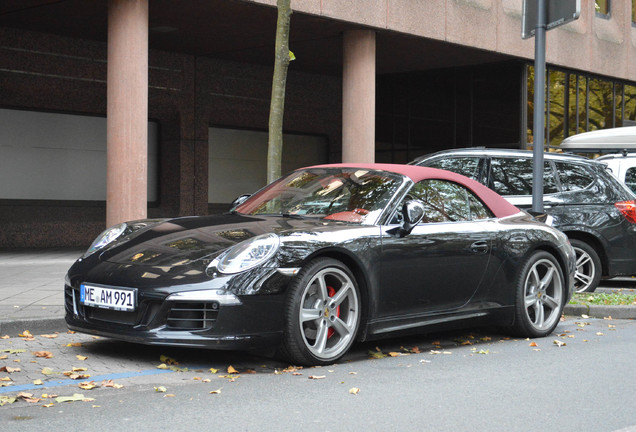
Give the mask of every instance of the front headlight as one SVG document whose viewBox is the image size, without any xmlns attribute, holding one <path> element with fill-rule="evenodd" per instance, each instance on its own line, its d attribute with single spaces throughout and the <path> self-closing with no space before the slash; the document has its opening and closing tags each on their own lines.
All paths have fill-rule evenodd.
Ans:
<svg viewBox="0 0 636 432">
<path fill-rule="evenodd" d="M 107 229 L 103 232 L 96 238 L 88 249 L 81 258 L 85 258 L 97 251 L 103 248 L 118 238 L 126 231 L 127 225 L 126 223 L 121 223 Z"/>
<path fill-rule="evenodd" d="M 280 241 L 278 236 L 270 233 L 257 236 L 242 242 L 234 246 L 211 263 L 210 266 L 216 266 L 217 271 L 221 273 L 228 274 L 238 273 L 260 265 L 272 257 L 277 251 L 279 247 Z"/>
</svg>

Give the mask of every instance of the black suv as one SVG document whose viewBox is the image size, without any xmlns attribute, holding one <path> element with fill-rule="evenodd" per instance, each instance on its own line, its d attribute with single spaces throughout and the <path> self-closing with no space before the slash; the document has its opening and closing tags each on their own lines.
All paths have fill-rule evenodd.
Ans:
<svg viewBox="0 0 636 432">
<path fill-rule="evenodd" d="M 595 290 L 601 278 L 636 274 L 636 196 L 607 171 L 605 164 L 578 156 L 550 153 L 544 153 L 544 211 L 554 218 L 553 225 L 568 235 L 577 256 L 575 287 L 577 292 L 590 292 Z M 532 202 L 532 180 L 533 156 L 531 151 L 475 148 L 442 151 L 417 158 L 412 164 L 449 170 L 477 180 L 503 196 L 511 203 L 523 209 L 530 210 Z"/>
</svg>

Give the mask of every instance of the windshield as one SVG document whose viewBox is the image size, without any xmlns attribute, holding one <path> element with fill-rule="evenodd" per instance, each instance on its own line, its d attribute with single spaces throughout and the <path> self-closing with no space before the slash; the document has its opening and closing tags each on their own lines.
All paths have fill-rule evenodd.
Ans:
<svg viewBox="0 0 636 432">
<path fill-rule="evenodd" d="M 373 225 L 387 204 L 405 180 L 402 175 L 386 172 L 352 168 L 312 168 L 294 172 L 278 180 L 256 194 L 235 209 L 238 213 L 248 215 L 278 215 L 304 217 L 313 217 Z"/>
</svg>

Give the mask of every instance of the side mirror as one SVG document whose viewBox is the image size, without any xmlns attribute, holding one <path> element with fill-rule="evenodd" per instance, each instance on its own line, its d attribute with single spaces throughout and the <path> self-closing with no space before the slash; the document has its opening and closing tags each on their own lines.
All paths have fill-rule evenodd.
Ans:
<svg viewBox="0 0 636 432">
<path fill-rule="evenodd" d="M 400 227 L 394 228 L 387 232 L 393 235 L 396 235 L 400 237 L 404 237 L 409 234 L 418 223 L 421 222 L 425 214 L 425 209 L 423 204 L 417 200 L 409 200 L 403 204 L 402 211 L 402 223 Z"/>
<path fill-rule="evenodd" d="M 251 196 L 250 194 L 246 194 L 238 197 L 231 203 L 230 208 L 230 212 L 234 211 L 236 207 L 240 206 L 242 204 L 250 198 Z"/>
</svg>

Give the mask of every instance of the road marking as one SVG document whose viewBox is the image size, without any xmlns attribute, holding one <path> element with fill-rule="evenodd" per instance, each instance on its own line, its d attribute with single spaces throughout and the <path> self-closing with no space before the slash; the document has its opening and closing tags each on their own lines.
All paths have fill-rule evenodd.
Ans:
<svg viewBox="0 0 636 432">
<path fill-rule="evenodd" d="M 54 381 L 46 382 L 42 385 L 29 384 L 4 387 L 0 388 L 0 394 L 4 393 L 49 388 L 54 387 L 67 386 L 89 381 L 96 381 L 123 379 L 140 376 L 145 376 L 175 372 L 168 369 L 152 369 L 138 372 L 130 372 L 101 375 L 79 380 L 68 379 L 60 381 Z"/>
</svg>

